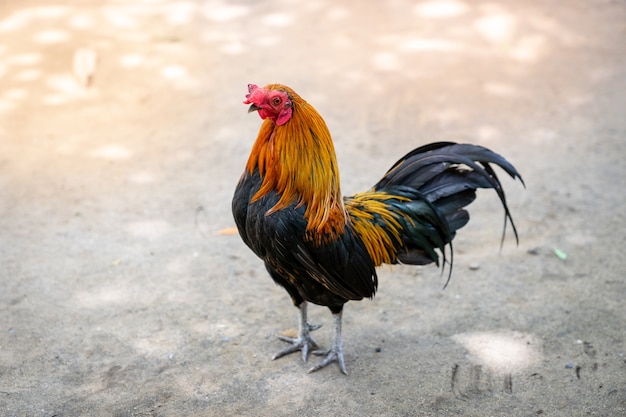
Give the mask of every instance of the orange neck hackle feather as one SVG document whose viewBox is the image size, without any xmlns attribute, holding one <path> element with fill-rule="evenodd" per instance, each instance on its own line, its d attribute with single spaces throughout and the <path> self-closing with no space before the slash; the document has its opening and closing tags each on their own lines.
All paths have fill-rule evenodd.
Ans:
<svg viewBox="0 0 626 417">
<path fill-rule="evenodd" d="M 304 206 L 307 223 L 306 233 L 309 239 L 320 244 L 343 232 L 347 221 L 347 217 L 340 190 L 339 171 L 331 135 L 323 119 L 315 109 L 288 87 L 276 84 L 265 87 L 269 90 L 282 90 L 288 94 L 293 104 L 293 113 L 291 119 L 281 127 L 268 118 L 264 120 L 246 166 L 247 172 L 251 175 L 257 167 L 263 181 L 260 188 L 251 200 L 253 202 L 273 191 L 280 195 L 280 199 L 265 215 L 269 215 L 295 203 L 299 206 Z"/>
</svg>

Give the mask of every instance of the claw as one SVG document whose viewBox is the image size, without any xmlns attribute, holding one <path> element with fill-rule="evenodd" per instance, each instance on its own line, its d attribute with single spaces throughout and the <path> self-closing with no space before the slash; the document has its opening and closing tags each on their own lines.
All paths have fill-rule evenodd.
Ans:
<svg viewBox="0 0 626 417">
<path fill-rule="evenodd" d="M 274 360 L 297 351 L 302 351 L 302 360 L 306 363 L 308 359 L 309 349 L 317 350 L 319 346 L 312 337 L 309 332 L 315 330 L 321 326 L 312 326 L 307 324 L 308 330 L 304 332 L 295 338 L 284 336 L 278 336 L 279 339 L 292 345 L 278 352 L 271 358 Z"/>
<path fill-rule="evenodd" d="M 313 352 L 314 355 L 321 356 L 325 356 L 325 358 L 318 364 L 310 368 L 306 373 L 311 373 L 316 371 L 324 367 L 333 362 L 337 362 L 340 369 L 343 374 L 348 375 L 348 373 L 345 364 L 343 353 L 343 349 L 342 348 L 338 350 L 333 349 L 326 351 L 322 351 L 318 350 Z"/>
<path fill-rule="evenodd" d="M 292 345 L 278 352 L 271 358 L 274 360 L 297 351 L 302 351 L 302 358 L 303 362 L 307 362 L 310 349 L 317 350 L 319 346 L 311 336 L 310 332 L 319 329 L 322 325 L 312 325 L 307 322 L 307 305 L 305 301 L 299 305 L 299 317 L 298 336 L 294 338 L 285 336 L 278 336 L 279 339 Z"/>
<path fill-rule="evenodd" d="M 343 349 L 343 343 L 341 323 L 342 313 L 340 312 L 333 315 L 335 327 L 335 336 L 331 350 L 319 350 L 313 351 L 313 354 L 320 356 L 325 356 L 323 360 L 318 364 L 309 369 L 308 373 L 314 372 L 324 367 L 333 362 L 337 362 L 340 369 L 343 374 L 348 375 L 344 360 Z"/>
</svg>

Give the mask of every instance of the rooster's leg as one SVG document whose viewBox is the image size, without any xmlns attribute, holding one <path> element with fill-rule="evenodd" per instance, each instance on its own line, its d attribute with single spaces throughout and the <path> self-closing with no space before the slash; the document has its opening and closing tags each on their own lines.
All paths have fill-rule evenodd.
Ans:
<svg viewBox="0 0 626 417">
<path fill-rule="evenodd" d="M 319 347 L 312 337 L 310 333 L 311 332 L 318 329 L 322 325 L 310 325 L 307 320 L 307 302 L 303 301 L 298 307 L 299 311 L 298 336 L 295 338 L 284 336 L 279 336 L 280 339 L 292 345 L 280 351 L 273 356 L 272 359 L 277 359 L 288 354 L 298 351 L 302 351 L 302 358 L 304 362 L 307 362 L 309 350 L 310 348 L 315 349 Z"/>
<path fill-rule="evenodd" d="M 323 360 L 317 365 L 309 369 L 308 373 L 314 372 L 324 367 L 330 363 L 336 361 L 342 373 L 348 375 L 344 361 L 343 350 L 342 323 L 342 309 L 338 312 L 333 312 L 333 319 L 335 327 L 335 336 L 330 350 L 326 351 L 314 351 L 313 353 L 320 356 L 325 356 Z"/>
</svg>

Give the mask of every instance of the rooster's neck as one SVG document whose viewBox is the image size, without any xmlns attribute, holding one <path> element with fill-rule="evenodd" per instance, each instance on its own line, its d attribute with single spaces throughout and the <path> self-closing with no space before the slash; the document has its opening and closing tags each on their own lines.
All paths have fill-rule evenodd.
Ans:
<svg viewBox="0 0 626 417">
<path fill-rule="evenodd" d="M 339 171 L 331 135 L 324 121 L 314 108 L 297 96 L 294 100 L 294 109 L 292 118 L 280 127 L 268 118 L 263 122 L 246 167 L 248 173 L 252 174 L 257 168 L 262 180 L 260 188 L 252 199 L 252 203 L 271 192 L 276 192 L 281 198 L 266 214 L 268 215 L 294 204 L 305 207 L 305 217 L 307 221 L 307 235 L 324 240 L 342 232 L 346 223 L 346 214 L 340 190 Z"/>
</svg>

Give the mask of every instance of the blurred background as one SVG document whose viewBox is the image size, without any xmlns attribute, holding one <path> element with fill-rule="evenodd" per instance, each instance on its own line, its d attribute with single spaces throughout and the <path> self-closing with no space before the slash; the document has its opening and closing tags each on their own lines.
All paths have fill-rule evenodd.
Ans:
<svg viewBox="0 0 626 417">
<path fill-rule="evenodd" d="M 626 4 L 614 0 L 432 1 L 48 1 L 25 0 L 0 3 L 0 411 L 1 416 L 140 415 L 535 415 L 618 415 L 626 410 L 623 255 L 626 106 Z M 498 253 L 503 214 L 495 196 L 481 195 L 471 211 L 472 221 L 455 239 L 455 272 L 448 290 L 436 268 L 381 268 L 381 288 L 376 300 L 347 305 L 347 379 L 332 366 L 311 376 L 296 355 L 272 362 L 269 358 L 279 345 L 274 335 L 295 324 L 295 310 L 283 290 L 276 287 L 234 231 L 229 202 L 261 122 L 242 105 L 249 83 L 264 85 L 273 81 L 289 85 L 321 112 L 333 134 L 346 195 L 368 188 L 404 153 L 427 142 L 447 140 L 480 144 L 506 156 L 523 174 L 527 189 L 503 178 L 522 239 L 518 248 L 510 235 Z M 311 312 L 314 322 L 330 323 L 326 309 Z M 330 324 L 318 336 L 328 344 Z"/>
</svg>

